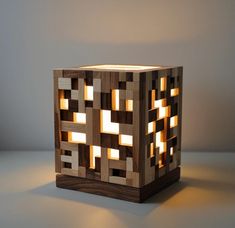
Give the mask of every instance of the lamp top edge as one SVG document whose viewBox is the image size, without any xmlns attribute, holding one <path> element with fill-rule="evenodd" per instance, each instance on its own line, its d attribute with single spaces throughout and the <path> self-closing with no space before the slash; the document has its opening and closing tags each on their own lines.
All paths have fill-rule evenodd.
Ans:
<svg viewBox="0 0 235 228">
<path fill-rule="evenodd" d="M 162 70 L 176 68 L 183 67 L 181 66 L 173 66 L 153 65 L 133 64 L 97 64 L 93 65 L 87 65 L 75 67 L 55 68 L 53 69 L 56 70 L 72 70 L 91 71 L 97 71 L 118 72 L 131 72 L 138 73 L 145 72 Z"/>
</svg>

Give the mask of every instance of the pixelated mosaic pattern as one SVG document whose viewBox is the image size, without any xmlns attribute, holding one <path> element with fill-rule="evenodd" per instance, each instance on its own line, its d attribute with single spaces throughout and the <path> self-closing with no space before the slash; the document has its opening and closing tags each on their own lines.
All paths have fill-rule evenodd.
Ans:
<svg viewBox="0 0 235 228">
<path fill-rule="evenodd" d="M 136 187 L 140 187 L 149 183 L 162 176 L 180 165 L 181 118 L 182 80 L 182 67 L 142 73 L 119 72 L 105 72 L 73 70 L 63 70 L 58 73 L 54 72 L 55 102 L 55 128 L 56 160 L 56 171 L 68 175 L 81 177 Z"/>
</svg>

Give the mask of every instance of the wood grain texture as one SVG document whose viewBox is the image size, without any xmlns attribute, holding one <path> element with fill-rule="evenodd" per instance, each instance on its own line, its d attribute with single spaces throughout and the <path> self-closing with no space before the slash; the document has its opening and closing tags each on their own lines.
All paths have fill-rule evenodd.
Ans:
<svg viewBox="0 0 235 228">
<path fill-rule="evenodd" d="M 144 181 L 145 177 L 145 148 L 146 142 L 145 137 L 145 133 L 147 129 L 145 110 L 147 107 L 146 101 L 145 98 L 145 94 L 146 80 L 145 73 L 141 73 L 140 76 L 139 98 L 139 125 L 137 131 L 138 129 L 139 139 L 139 150 L 138 159 L 139 167 L 138 171 L 137 171 L 133 169 L 133 171 L 135 171 L 139 173 L 140 174 L 139 177 L 140 178 L 139 183 L 140 186 L 138 187 L 142 187 L 145 183 Z"/>
<path fill-rule="evenodd" d="M 110 183 L 114 183 L 120 185 L 126 185 L 126 178 L 117 176 L 109 176 L 109 181 Z"/>
<path fill-rule="evenodd" d="M 61 121 L 61 130 L 64 131 L 80 132 L 85 133 L 86 131 L 86 125 L 84 124 L 75 123 L 70 121 Z"/>
<path fill-rule="evenodd" d="M 74 143 L 64 142 L 66 141 L 61 141 L 60 143 L 60 147 L 62 150 L 77 151 L 78 151 L 78 145 Z"/>
<path fill-rule="evenodd" d="M 61 129 L 60 122 L 61 116 L 60 118 L 59 100 L 60 99 L 59 94 L 58 83 L 58 79 L 61 77 L 63 77 L 63 70 L 55 70 L 54 69 L 53 74 L 54 94 L 53 92 L 54 96 L 54 136 L 55 154 L 55 172 L 60 172 L 61 170 L 61 162 L 60 157 L 61 153 L 60 146 L 60 135 Z"/>
<path fill-rule="evenodd" d="M 84 88 L 85 82 L 84 84 L 84 79 L 80 78 L 78 79 L 79 83 L 78 82 L 79 86 L 79 90 L 78 88 L 79 97 L 79 101 L 78 106 L 79 112 L 84 113 L 85 113 L 85 107 L 84 92 Z"/>
<path fill-rule="evenodd" d="M 179 91 L 180 89 L 179 97 L 178 114 L 178 141 L 177 160 L 179 166 L 181 163 L 181 148 L 182 126 L 182 105 L 183 89 L 183 67 L 179 67 L 178 69 L 179 85 Z"/>
<path fill-rule="evenodd" d="M 93 145 L 93 109 L 91 108 L 86 108 L 86 144 L 89 145 Z"/>
<path fill-rule="evenodd" d="M 122 185 L 110 183 L 87 179 L 85 178 L 81 178 L 58 174 L 56 176 L 56 186 L 60 188 L 68 189 L 73 190 L 89 193 L 100 195 L 113 198 L 129 201 L 140 203 L 143 202 L 151 196 L 157 193 L 163 189 L 167 187 L 173 183 L 178 181 L 180 177 L 180 168 L 178 167 L 168 173 L 164 176 L 145 186 L 140 188 L 138 188 Z"/>
<path fill-rule="evenodd" d="M 122 170 L 126 170 L 126 161 L 118 160 L 109 159 L 109 168 L 119 169 Z"/>
<path fill-rule="evenodd" d="M 72 89 L 71 84 L 72 86 L 71 82 L 71 78 L 65 78 L 59 77 L 58 80 L 58 89 L 65 90 L 70 90 Z"/>
<path fill-rule="evenodd" d="M 139 174 L 138 172 L 128 171 L 126 173 L 126 182 L 128 186 L 130 186 L 134 187 L 139 188 L 140 184 L 139 183 L 140 177 L 139 179 Z"/>
<path fill-rule="evenodd" d="M 77 68 L 61 69 L 54 71 L 55 145 L 55 154 L 56 172 L 68 175 L 81 177 L 102 182 L 110 182 L 131 187 L 142 188 L 164 177 L 180 165 L 182 110 L 182 67 L 161 67 L 153 70 L 126 72 L 122 71 L 94 70 L 85 70 Z M 110 130 L 103 132 L 101 128 L 101 112 L 105 110 L 112 115 L 104 117 L 110 122 Z M 171 116 L 178 116 L 178 125 L 171 129 L 170 125 Z M 94 158 L 90 154 L 90 148 L 96 148 L 98 155 Z M 109 159 L 108 152 L 112 149 L 117 158 Z M 179 92 L 174 94 L 170 92 L 175 89 Z M 129 135 L 131 139 L 127 139 L 122 135 Z M 124 143 L 123 139 L 128 140 Z"/>
<path fill-rule="evenodd" d="M 101 148 L 101 180 L 107 182 L 108 182 L 109 174 L 109 168 L 108 157 L 108 153 L 106 148 Z"/>
</svg>

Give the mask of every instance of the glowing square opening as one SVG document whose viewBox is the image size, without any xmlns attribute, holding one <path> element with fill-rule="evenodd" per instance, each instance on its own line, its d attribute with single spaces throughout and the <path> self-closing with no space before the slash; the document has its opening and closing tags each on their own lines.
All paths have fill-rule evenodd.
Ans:
<svg viewBox="0 0 235 228">
<path fill-rule="evenodd" d="M 162 168 L 164 166 L 162 162 L 162 159 L 160 157 L 158 164 L 159 164 L 159 168 Z"/>
<path fill-rule="evenodd" d="M 74 143 L 86 143 L 86 135 L 85 133 L 73 132 L 68 132 L 68 136 L 69 142 Z"/>
<path fill-rule="evenodd" d="M 85 86 L 84 93 L 84 99 L 87 100 L 92 101 L 93 99 L 93 86 Z"/>
<path fill-rule="evenodd" d="M 119 150 L 110 148 L 108 148 L 108 159 L 120 160 L 119 159 Z"/>
<path fill-rule="evenodd" d="M 133 144 L 133 136 L 132 135 L 128 135 L 120 134 L 119 137 L 119 144 L 121 145 L 128 146 L 132 146 Z"/>
<path fill-rule="evenodd" d="M 166 77 L 162 77 L 160 80 L 160 91 L 165 91 L 166 90 L 167 82 L 167 78 Z"/>
<path fill-rule="evenodd" d="M 167 117 L 171 116 L 170 115 L 170 106 L 166 106 L 168 107 L 163 107 L 159 108 L 159 119 Z"/>
<path fill-rule="evenodd" d="M 133 111 L 133 100 L 126 100 L 126 111 Z"/>
<path fill-rule="evenodd" d="M 173 151 L 174 153 L 173 148 L 174 147 L 171 147 L 170 150 L 170 155 L 173 156 Z"/>
<path fill-rule="evenodd" d="M 68 110 L 68 99 L 61 98 L 60 101 L 60 109 L 63 110 Z"/>
<path fill-rule="evenodd" d="M 76 123 L 85 124 L 86 122 L 86 113 L 78 113 L 74 112 L 73 115 L 73 121 Z"/>
<path fill-rule="evenodd" d="M 148 134 L 149 134 L 156 131 L 155 129 L 156 123 L 155 121 L 148 123 Z"/>
<path fill-rule="evenodd" d="M 157 91 L 153 90 L 151 92 L 151 107 L 152 109 L 156 107 L 153 106 L 155 106 L 156 92 Z"/>
<path fill-rule="evenodd" d="M 155 100 L 154 103 L 154 108 L 158 108 L 166 106 L 166 99 L 165 98 L 163 99 Z"/>
<path fill-rule="evenodd" d="M 153 157 L 154 155 L 154 143 L 151 143 L 150 146 L 150 157 Z"/>
<path fill-rule="evenodd" d="M 166 142 L 163 142 L 163 132 L 161 131 L 159 132 L 157 132 L 156 135 L 156 148 L 159 147 L 159 154 L 161 154 L 165 152 L 166 152 Z"/>
<path fill-rule="evenodd" d="M 172 89 L 171 90 L 171 95 L 172 97 L 175 96 L 179 95 L 179 88 L 174 88 Z"/>
<path fill-rule="evenodd" d="M 177 126 L 178 124 L 178 116 L 177 115 L 170 118 L 170 127 L 172 128 Z"/>
<path fill-rule="evenodd" d="M 119 110 L 119 90 L 112 90 L 112 110 Z"/>
<path fill-rule="evenodd" d="M 95 157 L 101 157 L 101 147 L 99 146 L 95 146 L 91 145 L 90 148 L 90 168 L 94 169 L 95 167 Z"/>
<path fill-rule="evenodd" d="M 117 123 L 111 122 L 111 111 L 109 110 L 101 110 L 100 113 L 101 130 L 102 133 L 119 134 L 119 123 Z"/>
</svg>

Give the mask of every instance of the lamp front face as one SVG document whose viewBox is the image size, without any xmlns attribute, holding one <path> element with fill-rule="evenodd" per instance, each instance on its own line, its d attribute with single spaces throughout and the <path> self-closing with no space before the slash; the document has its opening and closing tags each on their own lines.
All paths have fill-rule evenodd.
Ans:
<svg viewBox="0 0 235 228">
<path fill-rule="evenodd" d="M 171 182 L 179 179 L 179 173 L 181 142 L 182 78 L 182 67 L 169 67 L 134 65 L 106 65 L 83 66 L 85 67 L 54 70 L 55 119 L 56 172 L 62 174 L 63 178 L 76 177 L 73 181 L 79 185 L 78 181 L 88 180 L 103 183 L 117 184 L 121 186 L 131 187 L 138 190 L 149 187 L 151 183 L 156 183 L 160 189 L 163 178 Z M 60 185 L 59 176 L 56 183 L 58 187 L 72 188 L 67 184 Z M 115 193 L 111 197 L 121 198 L 120 193 Z M 171 175 L 176 177 L 170 180 Z M 126 200 L 140 201 L 131 199 Z"/>
</svg>

